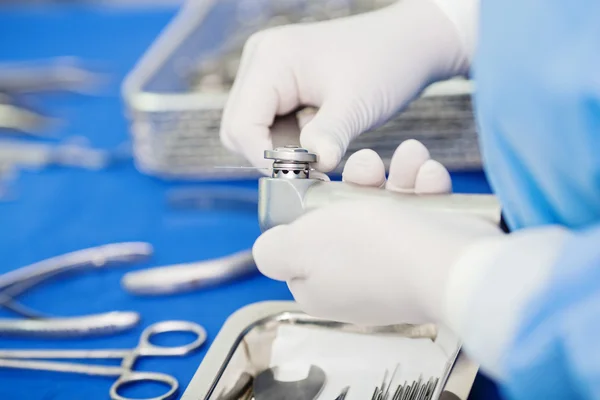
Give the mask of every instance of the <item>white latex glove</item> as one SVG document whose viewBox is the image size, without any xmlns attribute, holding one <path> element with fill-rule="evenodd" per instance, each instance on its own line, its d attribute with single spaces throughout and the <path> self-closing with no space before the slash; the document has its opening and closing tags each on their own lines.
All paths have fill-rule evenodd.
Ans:
<svg viewBox="0 0 600 400">
<path fill-rule="evenodd" d="M 306 312 L 316 316 L 342 321 L 365 324 L 386 324 L 402 322 L 418 323 L 436 321 L 441 315 L 442 300 L 451 264 L 471 242 L 479 238 L 501 234 L 499 228 L 483 220 L 423 211 L 383 200 L 340 203 L 310 212 L 287 226 L 277 226 L 265 232 L 254 245 L 253 254 L 259 270 L 268 277 L 287 282 L 295 299 Z M 428 150 L 417 140 L 409 140 L 399 146 L 392 157 L 389 176 L 386 182 L 383 162 L 376 153 L 370 150 L 362 150 L 349 157 L 343 173 L 343 180 L 350 184 L 357 184 L 414 193 L 446 193 L 452 191 L 449 172 L 439 163 L 431 159 Z"/>
<path fill-rule="evenodd" d="M 304 311 L 314 316 L 365 325 L 384 325 L 400 323 L 442 323 L 459 335 L 467 352 L 491 376 L 501 380 L 503 358 L 528 304 L 551 277 L 553 264 L 569 234 L 564 228 L 553 226 L 528 229 L 507 235 L 490 222 L 470 215 L 453 215 L 403 206 L 395 202 L 370 200 L 339 203 L 312 211 L 288 225 L 277 226 L 263 233 L 253 247 L 254 259 L 260 271 L 271 279 L 286 281 L 295 299 Z M 417 141 L 411 140 L 401 144 L 393 156 L 389 177 L 385 180 L 383 162 L 374 152 L 365 149 L 349 157 L 344 172 L 344 180 L 349 183 L 380 187 L 384 190 L 401 190 L 405 192 L 438 193 L 449 192 L 451 187 L 448 172 L 438 163 L 429 159 L 427 150 Z"/>
<path fill-rule="evenodd" d="M 221 139 L 225 147 L 242 155 L 255 166 L 267 169 L 271 163 L 263 158 L 263 151 L 273 147 L 270 128 L 276 116 L 288 114 L 301 106 L 316 107 L 318 111 L 301 130 L 300 145 L 319 155 L 315 169 L 324 172 L 332 171 L 341 160 L 351 140 L 365 131 L 384 123 L 405 107 L 430 83 L 467 73 L 474 44 L 477 0 L 402 0 L 384 9 L 364 14 L 324 22 L 276 27 L 255 34 L 248 41 L 244 49 L 237 76 L 224 111 L 221 126 Z"/>
<path fill-rule="evenodd" d="M 386 181 L 385 165 L 377 153 L 369 149 L 360 150 L 349 157 L 343 170 L 342 181 L 364 186 L 382 187 L 399 192 L 421 194 L 431 194 L 450 193 L 452 189 L 450 174 L 442 164 L 430 158 L 429 150 L 418 140 L 406 140 L 395 150 L 390 166 L 389 177 Z"/>
</svg>

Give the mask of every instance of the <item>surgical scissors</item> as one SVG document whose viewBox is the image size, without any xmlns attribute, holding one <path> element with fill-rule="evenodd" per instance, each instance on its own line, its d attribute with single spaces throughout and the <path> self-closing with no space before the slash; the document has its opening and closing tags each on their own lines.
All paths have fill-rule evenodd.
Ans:
<svg viewBox="0 0 600 400">
<path fill-rule="evenodd" d="M 201 347 L 206 340 L 207 334 L 203 327 L 193 322 L 172 320 L 159 322 L 149 326 L 142 333 L 138 344 L 134 349 L 80 350 L 6 350 L 0 351 L 0 368 L 5 368 L 48 371 L 111 377 L 118 377 L 110 389 L 110 399 L 115 400 L 135 400 L 119 395 L 119 389 L 136 382 L 154 382 L 167 385 L 170 389 L 165 393 L 147 400 L 169 400 L 174 398 L 179 388 L 179 383 L 173 376 L 156 372 L 137 372 L 132 369 L 138 359 L 145 356 L 155 357 L 178 356 L 185 356 Z M 156 335 L 167 332 L 188 332 L 196 335 L 196 339 L 187 344 L 179 346 L 160 346 L 152 343 L 151 338 Z M 43 361 L 36 361 L 43 359 L 117 359 L 122 358 L 121 366 L 102 366 L 78 363 Z"/>
</svg>

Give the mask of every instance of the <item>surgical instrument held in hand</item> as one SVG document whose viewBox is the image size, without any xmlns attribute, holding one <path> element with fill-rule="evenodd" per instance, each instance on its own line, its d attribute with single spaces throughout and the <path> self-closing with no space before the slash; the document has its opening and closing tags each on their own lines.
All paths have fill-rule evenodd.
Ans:
<svg viewBox="0 0 600 400">
<path fill-rule="evenodd" d="M 339 201 L 354 199 L 384 199 L 395 201 L 415 207 L 454 213 L 473 214 L 490 220 L 498 225 L 501 212 L 499 203 L 494 195 L 472 194 L 439 194 L 423 195 L 399 193 L 383 189 L 360 186 L 343 182 L 327 181 L 310 177 L 311 164 L 317 161 L 317 155 L 297 146 L 291 145 L 264 151 L 265 158 L 273 161 L 271 177 L 263 177 L 259 179 L 259 222 L 262 232 L 278 225 L 289 223 L 310 210 Z"/>
<path fill-rule="evenodd" d="M 124 386 L 137 382 L 154 382 L 166 385 L 170 389 L 165 393 L 147 400 L 167 400 L 175 398 L 179 387 L 178 381 L 172 376 L 163 373 L 153 372 L 138 372 L 133 370 L 136 362 L 143 357 L 185 356 L 195 351 L 205 343 L 207 335 L 205 329 L 200 325 L 186 321 L 163 321 L 149 326 L 142 333 L 138 344 L 134 349 L 102 350 L 0 350 L 0 368 L 6 368 L 50 371 L 112 377 L 118 377 L 110 389 L 110 399 L 115 400 L 135 400 L 122 396 L 119 392 Z M 179 346 L 160 346 L 152 343 L 151 338 L 156 335 L 168 332 L 188 332 L 193 334 L 197 337 L 190 343 Z M 121 366 L 102 366 L 89 364 L 47 361 L 37 361 L 44 359 L 116 359 L 122 359 Z"/>
<path fill-rule="evenodd" d="M 37 285 L 51 278 L 70 272 L 74 272 L 87 269 L 101 269 L 141 262 L 149 258 L 153 250 L 150 244 L 142 242 L 125 242 L 105 245 L 73 252 L 41 261 L 0 275 L 0 305 L 29 319 L 0 319 L 0 335 L 40 336 L 45 338 L 54 337 L 82 337 L 116 333 L 132 328 L 138 324 L 140 317 L 138 313 L 126 311 L 118 311 L 75 317 L 55 317 L 45 315 L 24 306 L 15 301 L 14 297 Z"/>
</svg>

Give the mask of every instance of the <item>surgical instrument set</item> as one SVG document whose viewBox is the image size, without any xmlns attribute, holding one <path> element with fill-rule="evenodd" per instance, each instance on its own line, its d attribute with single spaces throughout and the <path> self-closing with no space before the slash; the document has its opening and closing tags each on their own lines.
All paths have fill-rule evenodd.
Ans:
<svg viewBox="0 0 600 400">
<path fill-rule="evenodd" d="M 115 266 L 129 265 L 147 260 L 152 253 L 153 249 L 148 243 L 140 242 L 110 244 L 73 252 L 41 261 L 0 275 L 0 306 L 22 316 L 27 319 L 0 319 L 0 335 L 11 336 L 28 336 L 49 338 L 64 337 L 85 337 L 118 333 L 132 328 L 139 323 L 140 317 L 137 312 L 127 311 L 117 311 L 73 317 L 61 317 L 49 316 L 30 309 L 16 301 L 15 297 L 31 288 L 40 284 L 52 278 L 66 274 L 88 269 L 106 269 Z"/>
<path fill-rule="evenodd" d="M 391 392 L 392 384 L 400 366 L 398 364 L 395 368 L 389 381 L 386 382 L 388 373 L 386 369 L 381 387 L 377 385 L 370 400 L 431 400 L 440 378 L 432 377 L 426 382 L 424 382 L 421 374 L 417 380 L 409 384 L 406 380 L 403 384 L 397 385 L 395 391 Z"/>
<path fill-rule="evenodd" d="M 350 387 L 348 386 L 347 386 L 343 388 L 340 394 L 335 400 L 345 400 L 346 397 L 349 391 Z"/>
<path fill-rule="evenodd" d="M 138 345 L 133 349 L 81 350 L 0 350 L 0 368 L 10 368 L 15 369 L 49 371 L 110 377 L 118 377 L 110 389 L 110 399 L 115 400 L 134 400 L 120 394 L 120 390 L 133 383 L 152 382 L 165 385 L 169 388 L 167 392 L 147 400 L 167 400 L 174 399 L 179 389 L 179 382 L 172 376 L 157 372 L 138 372 L 133 369 L 137 361 L 144 357 L 154 357 L 185 356 L 194 352 L 205 343 L 207 336 L 205 329 L 200 325 L 186 321 L 173 321 L 159 322 L 151 325 L 142 332 Z M 169 332 L 187 332 L 194 335 L 195 339 L 188 344 L 177 346 L 161 346 L 153 344 L 151 340 L 154 336 Z M 89 360 L 106 359 L 121 359 L 121 366 L 103 366 L 69 362 L 47 361 L 43 359 L 85 359 Z"/>
<path fill-rule="evenodd" d="M 495 196 L 479 194 L 445 194 L 421 195 L 398 193 L 377 188 L 364 187 L 343 182 L 327 181 L 311 177 L 312 164 L 317 161 L 317 155 L 295 145 L 290 145 L 264 151 L 265 159 L 273 160 L 271 176 L 259 178 L 259 224 L 263 232 L 277 225 L 289 223 L 308 211 L 339 201 L 349 199 L 384 199 L 390 201 L 399 202 L 412 206 L 445 212 L 473 214 L 490 220 L 496 224 L 500 221 L 500 206 Z"/>
<path fill-rule="evenodd" d="M 427 382 L 423 382 L 421 376 L 419 379 L 409 384 L 405 381 L 403 384 L 399 384 L 394 392 L 390 392 L 390 388 L 388 385 L 385 389 L 377 387 L 374 392 L 371 400 L 430 400 L 432 397 L 435 389 L 440 378 L 430 378 Z"/>
</svg>

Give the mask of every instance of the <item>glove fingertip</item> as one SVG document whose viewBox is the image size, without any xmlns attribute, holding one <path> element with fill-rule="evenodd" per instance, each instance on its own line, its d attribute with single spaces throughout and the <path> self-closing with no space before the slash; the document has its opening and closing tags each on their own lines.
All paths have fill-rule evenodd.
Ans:
<svg viewBox="0 0 600 400">
<path fill-rule="evenodd" d="M 386 181 L 386 172 L 384 163 L 380 156 L 374 151 L 370 149 L 362 149 L 351 155 L 346 162 L 342 175 L 342 181 L 352 183 L 363 186 L 378 187 L 382 187 Z"/>
<path fill-rule="evenodd" d="M 322 134 L 322 136 L 317 138 L 315 134 L 304 134 L 304 130 L 300 138 L 301 146 L 314 153 L 317 155 L 317 161 L 314 166 L 318 170 L 325 173 L 333 171 L 339 164 L 342 158 L 343 150 L 340 145 L 331 140 L 326 134 Z"/>
<path fill-rule="evenodd" d="M 430 159 L 423 164 L 419 170 L 415 182 L 415 192 L 419 194 L 437 194 L 452 193 L 452 183 L 450 173 L 442 164 L 435 160 Z"/>
<path fill-rule="evenodd" d="M 386 189 L 401 192 L 414 192 L 416 184 L 416 178 L 420 167 L 430 159 L 430 154 L 426 147 L 421 142 L 414 139 L 410 139 L 401 143 L 393 154 L 392 159 L 390 163 L 388 180 L 386 185 Z"/>
<path fill-rule="evenodd" d="M 293 267 L 294 263 L 290 261 L 289 253 L 287 250 L 287 245 L 288 241 L 281 238 L 285 238 L 287 227 L 283 225 L 271 228 L 258 237 L 252 248 L 252 254 L 257 268 L 262 274 L 271 279 L 281 281 L 285 281 L 297 277 L 298 273 Z"/>
</svg>

